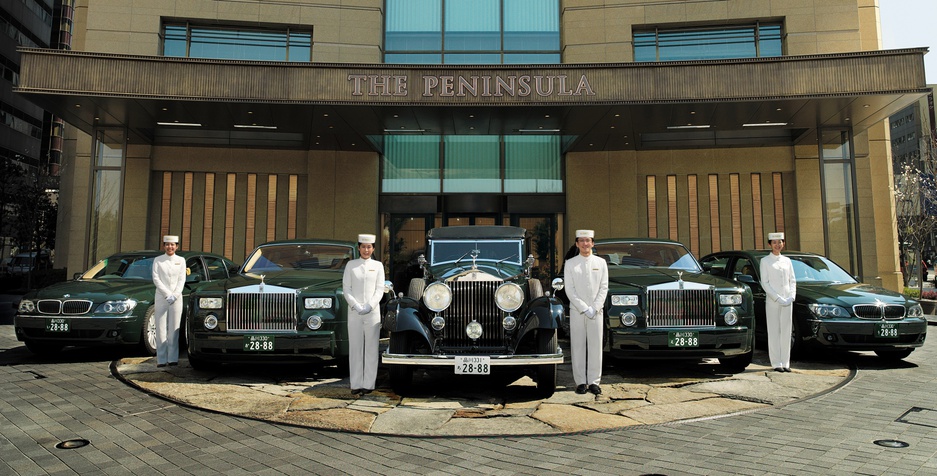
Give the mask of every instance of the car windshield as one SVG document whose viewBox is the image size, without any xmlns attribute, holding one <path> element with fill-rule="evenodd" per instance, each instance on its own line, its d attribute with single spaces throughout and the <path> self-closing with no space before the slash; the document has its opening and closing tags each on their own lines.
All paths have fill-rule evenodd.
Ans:
<svg viewBox="0 0 937 476">
<path fill-rule="evenodd" d="M 791 260 L 796 282 L 801 283 L 807 282 L 828 283 L 856 283 L 856 279 L 835 263 L 825 257 L 815 256 L 789 256 Z"/>
<path fill-rule="evenodd" d="M 347 262 L 353 257 L 353 248 L 349 246 L 308 243 L 300 244 L 282 244 L 262 246 L 256 249 L 249 257 L 242 268 L 240 273 L 255 273 L 288 270 L 335 269 L 342 269 Z"/>
<path fill-rule="evenodd" d="M 637 268 L 647 268 L 658 267 L 672 269 L 679 269 L 694 272 L 701 272 L 702 268 L 690 252 L 683 245 L 668 243 L 634 242 L 618 242 L 616 243 L 600 243 L 595 245 L 594 253 L 608 261 L 610 265 L 615 266 Z"/>
<path fill-rule="evenodd" d="M 430 263 L 434 265 L 453 262 L 466 263 L 471 263 L 473 258 L 477 261 L 490 261 L 520 265 L 521 261 L 523 241 L 518 240 L 437 240 L 431 243 Z"/>
<path fill-rule="evenodd" d="M 154 256 L 148 256 L 120 255 L 107 258 L 99 262 L 82 274 L 81 279 L 129 279 L 152 280 L 152 267 Z"/>
</svg>

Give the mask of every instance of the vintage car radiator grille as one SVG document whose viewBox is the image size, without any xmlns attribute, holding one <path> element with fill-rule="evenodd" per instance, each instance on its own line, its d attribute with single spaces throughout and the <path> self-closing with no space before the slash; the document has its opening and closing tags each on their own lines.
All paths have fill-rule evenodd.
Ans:
<svg viewBox="0 0 937 476">
<path fill-rule="evenodd" d="M 855 312 L 856 316 L 862 319 L 902 319 L 905 315 L 905 307 L 902 305 L 887 305 L 864 304 L 853 306 L 853 311 Z"/>
<path fill-rule="evenodd" d="M 297 326 L 296 293 L 230 293 L 227 300 L 227 331 L 251 331 L 255 330 L 268 331 L 295 331 Z"/>
<path fill-rule="evenodd" d="M 715 327 L 716 301 L 715 291 L 710 289 L 694 290 L 666 289 L 668 290 L 648 290 L 647 327 Z"/>
<path fill-rule="evenodd" d="M 447 322 L 444 331 L 445 347 L 472 347 L 474 342 L 465 335 L 465 326 L 474 319 L 478 321 L 483 327 L 483 334 L 474 345 L 483 346 L 499 346 L 503 345 L 504 330 L 502 324 L 502 313 L 494 303 L 494 293 L 501 281 L 457 281 L 450 283 L 453 294 L 452 305 L 441 314 Z"/>
<path fill-rule="evenodd" d="M 67 300 L 63 301 L 55 300 L 40 300 L 37 304 L 37 308 L 41 314 L 60 315 L 81 315 L 89 312 L 92 305 L 92 301 L 82 300 Z"/>
</svg>

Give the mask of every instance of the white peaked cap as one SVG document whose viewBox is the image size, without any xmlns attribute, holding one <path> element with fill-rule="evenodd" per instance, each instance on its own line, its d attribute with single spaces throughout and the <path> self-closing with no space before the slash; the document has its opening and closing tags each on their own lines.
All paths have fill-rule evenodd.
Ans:
<svg viewBox="0 0 937 476">
<path fill-rule="evenodd" d="M 359 234 L 358 237 L 358 242 L 364 244 L 374 244 L 376 241 L 376 235 L 370 234 Z"/>
<path fill-rule="evenodd" d="M 164 235 L 163 238 L 163 243 L 174 243 L 178 244 L 179 242 L 179 237 L 175 235 Z"/>
<path fill-rule="evenodd" d="M 576 231 L 576 238 L 594 238 L 594 230 L 588 230 L 582 229 Z"/>
<path fill-rule="evenodd" d="M 783 232 L 776 232 L 772 233 L 768 233 L 768 240 L 769 242 L 775 240 L 785 240 Z"/>
</svg>

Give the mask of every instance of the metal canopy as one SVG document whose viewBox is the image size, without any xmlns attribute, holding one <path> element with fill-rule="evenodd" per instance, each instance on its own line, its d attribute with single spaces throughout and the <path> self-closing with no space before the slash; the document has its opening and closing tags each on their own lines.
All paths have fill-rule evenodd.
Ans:
<svg viewBox="0 0 937 476">
<path fill-rule="evenodd" d="M 565 151 L 631 150 L 816 144 L 817 129 L 851 127 L 858 133 L 898 112 L 927 93 L 923 67 L 924 48 L 793 57 L 644 64 L 492 66 L 483 67 L 322 64 L 308 64 L 188 59 L 22 49 L 21 82 L 16 90 L 79 129 L 89 133 L 96 127 L 127 127 L 131 142 L 159 145 L 220 146 L 311 150 L 382 151 L 384 137 L 391 134 L 451 134 L 474 135 L 554 134 L 562 136 Z M 418 78 L 423 77 L 508 77 L 527 74 L 589 76 L 596 94 L 577 97 L 443 98 L 420 95 Z M 349 77 L 357 72 L 377 77 L 411 75 L 412 92 L 406 98 L 349 94 Z"/>
</svg>

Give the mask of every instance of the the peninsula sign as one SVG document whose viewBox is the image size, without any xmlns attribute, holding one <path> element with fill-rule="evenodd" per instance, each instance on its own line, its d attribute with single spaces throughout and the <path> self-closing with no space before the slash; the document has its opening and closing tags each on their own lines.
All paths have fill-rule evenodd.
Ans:
<svg viewBox="0 0 937 476">
<path fill-rule="evenodd" d="M 418 82 L 418 90 L 423 98 L 467 97 L 465 98 L 530 97 L 546 98 L 557 96 L 594 96 L 595 93 L 586 75 L 582 74 L 578 78 L 565 75 L 508 74 L 504 75 L 420 75 Z M 411 81 L 409 75 L 383 74 L 353 74 L 347 76 L 353 96 L 393 97 L 408 96 L 411 92 Z"/>
</svg>

